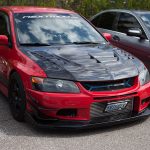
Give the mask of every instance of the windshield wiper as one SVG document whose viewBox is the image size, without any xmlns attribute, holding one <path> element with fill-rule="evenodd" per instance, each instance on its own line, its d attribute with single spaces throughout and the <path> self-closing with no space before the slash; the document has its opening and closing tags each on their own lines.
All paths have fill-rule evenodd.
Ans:
<svg viewBox="0 0 150 150">
<path fill-rule="evenodd" d="M 51 44 L 45 43 L 20 43 L 20 45 L 25 46 L 51 46 L 53 43 Z M 80 44 L 78 45 L 83 44 L 101 44 L 97 42 L 95 42 L 84 41 L 82 42 L 69 42 L 65 44 Z M 60 44 L 58 43 L 54 43 L 55 44 Z M 63 44 L 62 43 L 62 45 L 63 45 Z"/>
<path fill-rule="evenodd" d="M 101 43 L 95 42 L 86 41 L 82 41 L 80 42 L 72 42 L 72 44 L 99 44 Z"/>
<path fill-rule="evenodd" d="M 25 46 L 52 46 L 50 44 L 46 43 L 20 43 L 20 45 Z"/>
</svg>

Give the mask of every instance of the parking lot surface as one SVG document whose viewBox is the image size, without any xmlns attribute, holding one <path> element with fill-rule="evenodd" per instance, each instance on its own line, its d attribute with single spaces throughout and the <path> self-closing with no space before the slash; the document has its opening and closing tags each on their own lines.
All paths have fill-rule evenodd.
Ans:
<svg viewBox="0 0 150 150">
<path fill-rule="evenodd" d="M 9 110 L 8 103 L 5 97 L 0 94 L 0 150 L 150 150 L 150 118 L 144 120 L 131 123 L 104 128 L 83 130 L 81 131 L 77 131 L 47 130 L 36 129 L 28 123 L 19 123 L 14 120 L 11 115 Z"/>
</svg>

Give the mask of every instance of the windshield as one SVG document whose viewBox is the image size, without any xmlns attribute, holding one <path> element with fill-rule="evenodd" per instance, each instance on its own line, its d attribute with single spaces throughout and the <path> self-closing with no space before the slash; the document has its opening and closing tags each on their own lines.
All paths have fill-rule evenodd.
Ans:
<svg viewBox="0 0 150 150">
<path fill-rule="evenodd" d="M 42 13 L 19 13 L 15 14 L 15 20 L 17 36 L 20 44 L 29 44 L 31 45 L 36 43 L 39 44 L 47 45 L 56 44 L 75 44 L 80 43 L 84 44 L 89 43 L 99 43 L 103 41 L 104 41 L 104 39 L 89 23 L 80 16 L 76 14 L 62 14 Z"/>
<path fill-rule="evenodd" d="M 150 13 L 142 13 L 140 14 L 139 14 L 141 18 L 144 22 L 148 29 L 150 30 Z"/>
</svg>

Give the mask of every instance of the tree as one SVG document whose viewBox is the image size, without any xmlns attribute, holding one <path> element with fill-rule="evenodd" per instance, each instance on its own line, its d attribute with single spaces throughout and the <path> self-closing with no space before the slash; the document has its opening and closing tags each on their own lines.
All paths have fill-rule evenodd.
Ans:
<svg viewBox="0 0 150 150">
<path fill-rule="evenodd" d="M 102 10 L 112 8 L 119 8 L 140 9 L 149 10 L 150 8 L 150 0 L 0 0 L 0 5 L 36 5 L 41 6 L 56 7 L 60 7 L 68 9 L 73 10 L 89 18 L 91 16 L 101 11 Z"/>
</svg>

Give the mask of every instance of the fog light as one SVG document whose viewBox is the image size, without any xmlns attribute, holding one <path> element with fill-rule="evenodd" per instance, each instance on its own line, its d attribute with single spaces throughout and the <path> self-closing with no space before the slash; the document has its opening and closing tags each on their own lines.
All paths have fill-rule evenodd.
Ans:
<svg viewBox="0 0 150 150">
<path fill-rule="evenodd" d="M 76 117 L 77 115 L 77 109 L 62 109 L 58 111 L 57 114 L 59 116 L 72 117 Z"/>
</svg>

